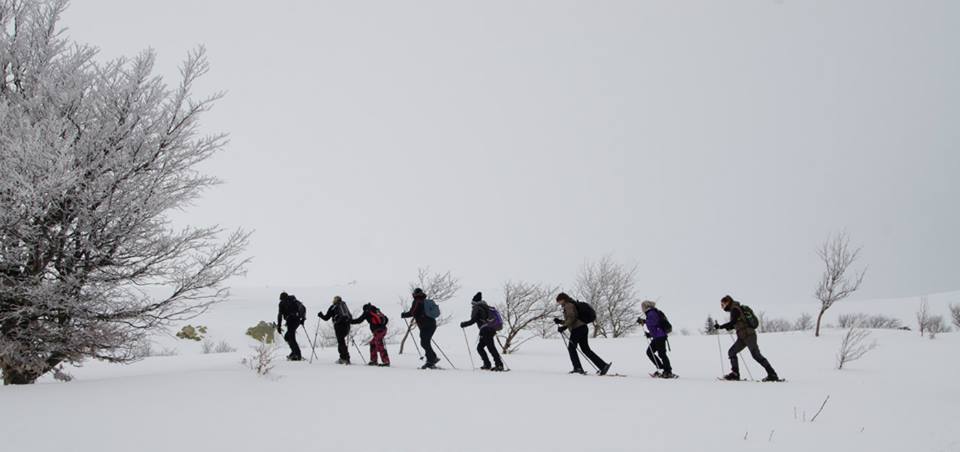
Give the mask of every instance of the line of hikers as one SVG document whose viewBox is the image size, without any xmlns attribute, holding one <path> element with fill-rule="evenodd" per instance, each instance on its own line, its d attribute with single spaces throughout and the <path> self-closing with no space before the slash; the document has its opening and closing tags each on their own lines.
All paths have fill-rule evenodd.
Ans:
<svg viewBox="0 0 960 452">
<path fill-rule="evenodd" d="M 351 359 L 347 342 L 352 325 L 367 322 L 372 334 L 369 344 L 369 366 L 390 367 L 390 359 L 384 343 L 389 319 L 380 309 L 368 302 L 362 306 L 363 313 L 354 319 L 345 301 L 336 295 L 326 312 L 317 313 L 322 321 L 332 321 L 338 346 L 339 364 L 351 364 Z M 613 363 L 602 359 L 590 348 L 588 324 L 596 320 L 596 313 L 590 304 L 576 300 L 565 293 L 559 293 L 555 299 L 564 316 L 553 319 L 565 339 L 572 367 L 571 374 L 586 374 L 580 359 L 581 354 L 589 360 L 599 375 L 607 375 Z M 756 329 L 760 323 L 752 310 L 726 294 L 720 301 L 722 309 L 730 314 L 730 320 L 724 324 L 714 323 L 714 329 L 735 330 L 737 339 L 727 352 L 732 372 L 722 377 L 726 380 L 740 380 L 738 355 L 745 347 L 768 374 L 762 381 L 780 381 L 779 376 L 759 350 Z M 478 292 L 472 297 L 470 319 L 459 324 L 462 329 L 476 324 L 479 329 L 477 351 L 482 361 L 481 369 L 493 371 L 505 371 L 504 364 L 495 344 L 496 333 L 503 327 L 503 319 L 498 310 L 484 301 L 482 293 Z M 645 337 L 650 340 L 645 354 L 657 369 L 651 376 L 659 378 L 676 378 L 668 354 L 668 336 L 673 329 L 666 315 L 651 301 L 643 301 L 640 306 L 643 313 L 637 320 L 645 329 Z M 439 306 L 417 287 L 412 293 L 412 303 L 409 310 L 401 314 L 401 318 L 412 318 L 414 323 L 406 325 L 409 330 L 415 323 L 426 362 L 421 369 L 435 369 L 439 361 L 433 346 L 433 338 L 440 315 Z M 296 297 L 283 292 L 280 296 L 277 331 L 282 334 L 281 319 L 286 325 L 287 331 L 284 337 L 291 351 L 287 358 L 296 361 L 304 359 L 296 339 L 296 331 L 306 320 L 306 308 Z M 565 334 L 569 330 L 569 339 Z"/>
</svg>

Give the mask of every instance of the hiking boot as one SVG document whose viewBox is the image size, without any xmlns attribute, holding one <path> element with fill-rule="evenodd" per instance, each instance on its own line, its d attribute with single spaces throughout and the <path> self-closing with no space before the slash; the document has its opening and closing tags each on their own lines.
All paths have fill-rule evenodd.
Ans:
<svg viewBox="0 0 960 452">
<path fill-rule="evenodd" d="M 665 372 L 660 375 L 660 378 L 667 379 L 671 379 L 676 378 L 676 375 L 671 372 Z"/>
<path fill-rule="evenodd" d="M 613 363 L 611 362 L 607 362 L 598 372 L 598 374 L 602 376 L 607 374 Z"/>
<path fill-rule="evenodd" d="M 349 359 L 345 359 L 341 358 L 336 361 L 337 364 L 349 365 L 351 364 Z"/>
<path fill-rule="evenodd" d="M 290 361 L 301 361 L 303 360 L 302 356 L 289 356 L 287 359 Z"/>
<path fill-rule="evenodd" d="M 485 363 L 479 368 L 482 370 L 490 370 L 491 368 L 491 364 L 489 363 Z"/>
<path fill-rule="evenodd" d="M 436 361 L 429 361 L 420 367 L 420 369 L 433 369 L 437 367 L 435 367 Z"/>
<path fill-rule="evenodd" d="M 382 363 L 377 365 L 380 367 L 390 367 L 390 363 Z"/>
<path fill-rule="evenodd" d="M 371 366 L 377 366 L 379 365 L 378 362 L 374 361 L 371 361 L 366 365 Z"/>
<path fill-rule="evenodd" d="M 656 378 L 660 378 L 662 375 L 660 370 L 658 370 L 653 373 L 650 374 L 651 377 Z"/>
<path fill-rule="evenodd" d="M 768 375 L 761 381 L 766 382 L 780 382 L 780 378 L 775 374 L 771 374 L 773 375 Z"/>
<path fill-rule="evenodd" d="M 581 368 L 577 368 L 579 369 L 574 369 L 571 371 L 567 373 L 571 374 L 577 374 L 586 375 L 586 372 Z"/>
<path fill-rule="evenodd" d="M 504 371 L 504 367 L 502 364 L 498 364 L 489 370 L 496 372 L 500 372 Z"/>
<path fill-rule="evenodd" d="M 731 372 L 723 377 L 724 380 L 733 381 L 738 381 L 741 379 L 740 378 L 739 374 L 735 372 Z"/>
</svg>

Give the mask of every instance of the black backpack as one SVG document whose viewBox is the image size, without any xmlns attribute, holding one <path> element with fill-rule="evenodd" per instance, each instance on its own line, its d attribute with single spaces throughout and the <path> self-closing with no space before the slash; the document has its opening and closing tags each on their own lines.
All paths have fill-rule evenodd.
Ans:
<svg viewBox="0 0 960 452">
<path fill-rule="evenodd" d="M 352 320 L 352 315 L 349 310 L 349 309 L 344 301 L 339 302 L 336 310 L 334 314 L 334 323 L 348 322 Z"/>
<path fill-rule="evenodd" d="M 741 304 L 740 309 L 745 322 L 750 328 L 755 329 L 759 328 L 759 320 L 751 308 L 745 305 Z"/>
<path fill-rule="evenodd" d="M 672 333 L 672 325 L 669 321 L 666 315 L 660 310 L 655 308 L 661 319 L 659 325 L 664 331 L 668 334 Z"/>
<path fill-rule="evenodd" d="M 578 301 L 573 301 L 576 309 L 576 318 L 582 322 L 586 324 L 593 323 L 596 319 L 596 313 L 593 307 L 589 303 Z"/>
</svg>

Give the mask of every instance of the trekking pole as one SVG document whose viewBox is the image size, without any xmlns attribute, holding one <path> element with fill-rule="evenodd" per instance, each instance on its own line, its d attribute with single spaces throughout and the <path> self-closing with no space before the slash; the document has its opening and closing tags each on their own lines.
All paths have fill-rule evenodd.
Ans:
<svg viewBox="0 0 960 452">
<path fill-rule="evenodd" d="M 435 341 L 431 339 L 431 341 L 433 344 L 440 352 L 454 370 L 458 370 L 455 365 L 451 362 L 440 346 Z"/>
<path fill-rule="evenodd" d="M 315 348 L 312 341 L 311 341 L 310 337 L 305 328 L 305 325 L 301 325 L 304 332 L 304 334 L 311 348 L 312 352 L 315 352 Z M 312 363 L 312 355 L 311 358 L 309 362 Z"/>
<path fill-rule="evenodd" d="M 353 336 L 351 334 L 350 340 L 351 338 L 351 341 L 357 350 L 358 352 L 358 356 L 362 358 L 364 356 L 362 351 L 356 342 Z"/>
<path fill-rule="evenodd" d="M 721 341 L 719 338 L 719 332 L 714 332 L 717 337 L 718 348 L 718 352 L 720 357 L 721 369 L 721 376 L 725 375 L 725 371 L 723 355 Z"/>
<path fill-rule="evenodd" d="M 417 344 L 415 339 L 411 339 L 412 343 L 413 343 L 418 355 L 419 360 L 423 360 L 425 358 L 424 357 L 420 351 L 419 347 Z M 411 321 L 407 323 L 408 329 L 408 338 L 412 333 L 412 327 L 413 329 L 412 319 Z"/>
<path fill-rule="evenodd" d="M 575 346 L 581 357 L 591 365 L 589 366 L 594 367 L 595 371 L 599 372 L 599 368 L 590 360 L 580 348 Z M 569 348 L 570 341 L 562 331 L 561 334 L 564 338 Z"/>
<path fill-rule="evenodd" d="M 507 364 L 503 358 L 503 355 L 507 353 L 502 344 L 500 340 L 499 334 L 495 336 L 496 340 L 498 346 L 499 345 L 502 352 L 501 355 L 501 362 L 507 371 L 511 370 L 510 369 L 510 368 Z"/>
<path fill-rule="evenodd" d="M 462 328 L 463 336 L 464 334 L 465 345 L 467 348 L 468 354 L 470 357 L 471 364 L 472 368 L 472 370 L 476 370 L 475 362 L 473 358 L 472 353 L 469 346 L 469 341 L 464 328 Z"/>
<path fill-rule="evenodd" d="M 318 321 L 315 330 L 313 341 L 311 344 L 311 356 L 309 362 L 311 365 L 314 358 L 317 358 L 317 354 L 316 349 L 318 342 L 319 332 L 321 325 L 320 321 Z M 305 329 L 305 335 L 306 333 L 309 339 L 309 336 Z"/>
</svg>

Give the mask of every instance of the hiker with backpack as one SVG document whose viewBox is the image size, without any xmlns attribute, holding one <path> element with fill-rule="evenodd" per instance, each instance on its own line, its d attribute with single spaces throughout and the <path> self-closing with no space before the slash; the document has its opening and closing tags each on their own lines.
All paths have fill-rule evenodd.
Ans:
<svg viewBox="0 0 960 452">
<path fill-rule="evenodd" d="M 667 353 L 667 345 L 668 335 L 672 330 L 672 326 L 664 313 L 657 308 L 655 302 L 651 301 L 642 301 L 641 308 L 647 318 L 639 317 L 637 322 L 646 325 L 645 337 L 649 339 L 649 343 L 646 352 L 647 356 L 657 369 L 651 376 L 657 378 L 677 378 L 672 372 L 672 368 Z"/>
<path fill-rule="evenodd" d="M 367 303 L 362 306 L 363 311 L 362 315 L 351 321 L 351 324 L 358 324 L 364 321 L 368 321 L 372 336 L 369 344 L 370 352 L 370 360 L 367 365 L 373 366 L 390 367 L 390 359 L 384 344 L 384 339 L 387 333 L 387 324 L 389 320 L 387 316 L 381 312 L 378 308 L 370 303 Z M 378 364 L 378 353 L 381 360 Z"/>
<path fill-rule="evenodd" d="M 612 362 L 605 362 L 592 351 L 588 343 L 589 330 L 588 325 L 596 319 L 595 311 L 589 304 L 574 300 L 568 294 L 560 292 L 556 299 L 557 304 L 561 306 L 564 316 L 563 320 L 555 317 L 554 322 L 559 325 L 558 330 L 561 334 L 569 328 L 570 334 L 568 345 L 568 352 L 574 369 L 569 373 L 585 374 L 577 352 L 578 345 L 583 353 L 594 365 L 598 370 L 598 375 L 606 375 L 612 365 Z"/>
<path fill-rule="evenodd" d="M 502 318 L 496 308 L 489 306 L 482 298 L 482 293 L 478 291 L 472 299 L 472 308 L 470 320 L 459 323 L 461 328 L 465 328 L 476 323 L 480 331 L 477 351 L 483 362 L 481 369 L 502 372 L 504 368 L 501 357 L 495 346 L 494 339 L 498 331 L 502 329 L 503 323 Z M 489 351 L 493 358 L 494 364 L 492 368 L 485 349 Z"/>
<path fill-rule="evenodd" d="M 738 355 L 744 348 L 748 348 L 752 356 L 766 371 L 768 375 L 761 381 L 780 381 L 779 377 L 766 358 L 761 354 L 758 346 L 756 329 L 759 325 L 759 321 L 751 308 L 734 300 L 729 294 L 720 299 L 722 309 L 730 313 L 730 321 L 722 325 L 715 322 L 714 329 L 736 330 L 737 339 L 728 351 L 728 356 L 731 363 L 731 372 L 722 379 L 734 381 L 740 380 Z"/>
<path fill-rule="evenodd" d="M 297 328 L 304 324 L 306 311 L 305 306 L 294 296 L 289 295 L 285 292 L 282 292 L 279 297 L 278 315 L 276 324 L 278 334 L 283 334 L 281 319 L 286 322 L 287 332 L 283 337 L 290 348 L 291 352 L 287 357 L 288 360 L 295 361 L 303 360 L 300 348 L 296 340 L 296 332 Z"/>
<path fill-rule="evenodd" d="M 332 319 L 336 338 L 338 345 L 339 359 L 336 364 L 349 365 L 351 360 L 348 347 L 346 341 L 347 336 L 349 335 L 352 316 L 347 305 L 340 296 L 335 296 L 331 304 L 326 313 L 322 312 L 318 313 L 318 317 L 325 321 Z"/>
<path fill-rule="evenodd" d="M 432 300 L 428 298 L 421 288 L 417 288 L 412 292 L 413 302 L 411 307 L 408 311 L 401 314 L 401 318 L 408 318 L 412 317 L 416 323 L 419 330 L 420 343 L 424 351 L 426 358 L 426 362 L 420 369 L 434 369 L 439 360 L 432 346 L 432 339 L 437 327 L 437 319 L 440 315 L 439 306 Z"/>
</svg>

